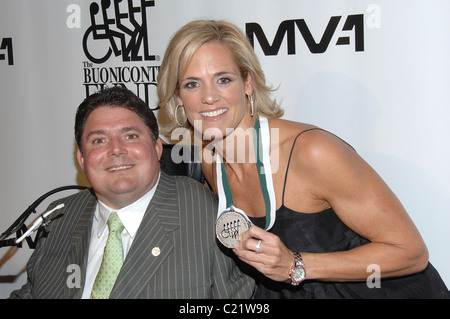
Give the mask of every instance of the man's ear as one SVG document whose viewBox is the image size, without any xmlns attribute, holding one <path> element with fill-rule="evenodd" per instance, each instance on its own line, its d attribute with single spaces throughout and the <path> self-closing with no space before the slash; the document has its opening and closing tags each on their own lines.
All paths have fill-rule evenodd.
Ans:
<svg viewBox="0 0 450 319">
<path fill-rule="evenodd" d="M 80 167 L 83 171 L 84 173 L 84 160 L 83 155 L 79 148 L 77 150 L 77 155 L 76 153 L 78 163 Z"/>
<path fill-rule="evenodd" d="M 163 149 L 162 142 L 161 138 L 158 137 L 155 143 L 155 149 L 157 153 L 158 157 L 158 160 L 160 160 L 162 155 Z"/>
</svg>

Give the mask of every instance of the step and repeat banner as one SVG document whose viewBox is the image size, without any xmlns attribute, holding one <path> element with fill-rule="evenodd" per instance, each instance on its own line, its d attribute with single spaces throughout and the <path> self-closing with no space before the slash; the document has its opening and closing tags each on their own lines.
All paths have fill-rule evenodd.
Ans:
<svg viewBox="0 0 450 319">
<path fill-rule="evenodd" d="M 378 172 L 400 198 L 428 245 L 431 261 L 440 272 L 446 284 L 450 286 L 450 158 L 449 140 L 450 136 L 450 21 L 446 15 L 450 10 L 450 1 L 416 0 L 377 1 L 235 0 L 219 1 L 209 0 L 0 0 L 0 173 L 1 193 L 0 233 L 4 231 L 41 195 L 60 186 L 87 183 L 76 164 L 73 130 L 75 110 L 84 98 L 105 86 L 124 85 L 135 92 L 157 112 L 157 75 L 169 39 L 178 28 L 191 20 L 201 18 L 229 20 L 239 26 L 249 37 L 262 64 L 268 82 L 277 89 L 275 96 L 285 110 L 284 118 L 314 124 L 333 132 L 351 144 Z M 26 281 L 25 266 L 32 251 L 25 243 L 21 249 L 2 247 L 0 253 L 0 297 L 7 297 L 10 291 L 22 285 Z M 41 203 L 30 222 L 44 211 L 49 202 L 68 193 L 60 192 Z"/>
</svg>

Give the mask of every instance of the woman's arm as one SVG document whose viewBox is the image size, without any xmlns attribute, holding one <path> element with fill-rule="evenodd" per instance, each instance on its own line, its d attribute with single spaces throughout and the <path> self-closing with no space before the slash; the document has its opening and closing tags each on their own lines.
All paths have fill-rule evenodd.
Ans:
<svg viewBox="0 0 450 319">
<path fill-rule="evenodd" d="M 333 208 L 338 217 L 350 228 L 361 236 L 368 239 L 370 243 L 348 251 L 328 253 L 315 253 L 301 252 L 306 269 L 306 278 L 331 281 L 365 280 L 368 276 L 367 267 L 373 263 L 379 266 L 383 277 L 401 276 L 420 271 L 426 267 L 428 260 L 427 249 L 418 231 L 395 195 L 372 168 L 349 146 L 329 133 L 318 131 L 313 131 L 302 137 L 301 147 L 296 147 L 292 160 L 296 168 L 289 171 L 289 183 L 296 183 L 296 179 L 302 179 L 301 183 L 306 183 L 310 198 L 326 203 Z M 252 227 L 248 232 L 243 234 L 239 245 L 235 250 L 236 254 L 268 277 L 280 281 L 288 279 L 288 270 L 293 266 L 293 255 L 276 236 L 256 227 Z M 259 239 L 262 239 L 261 254 L 255 254 L 254 250 Z"/>
</svg>

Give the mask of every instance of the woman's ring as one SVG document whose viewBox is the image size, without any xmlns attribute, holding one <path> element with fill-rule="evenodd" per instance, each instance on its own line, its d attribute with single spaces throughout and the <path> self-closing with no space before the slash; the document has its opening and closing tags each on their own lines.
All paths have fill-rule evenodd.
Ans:
<svg viewBox="0 0 450 319">
<path fill-rule="evenodd" d="M 259 240 L 256 246 L 256 249 L 254 251 L 255 253 L 259 253 L 260 248 L 261 246 L 262 240 Z"/>
</svg>

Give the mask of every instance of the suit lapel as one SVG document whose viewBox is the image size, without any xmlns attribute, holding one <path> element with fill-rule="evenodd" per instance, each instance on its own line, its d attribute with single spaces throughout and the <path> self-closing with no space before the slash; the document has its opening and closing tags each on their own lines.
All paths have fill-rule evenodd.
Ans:
<svg viewBox="0 0 450 319">
<path fill-rule="evenodd" d="M 64 291 L 64 298 L 73 299 L 77 299 L 81 298 L 84 286 L 86 274 L 87 262 L 91 232 L 92 221 L 97 201 L 95 197 L 89 194 L 89 198 L 87 198 L 86 204 L 79 207 L 81 214 L 72 232 L 69 236 L 70 251 L 67 258 L 67 265 L 74 265 L 75 269 L 79 270 L 81 278 L 80 277 L 81 287 L 70 287 L 66 283 Z M 71 214 L 70 210 L 67 214 Z"/>
<path fill-rule="evenodd" d="M 174 179 L 161 172 L 160 180 L 154 195 L 147 209 L 132 245 L 123 266 L 112 292 L 109 298 L 123 298 L 134 299 L 139 298 L 143 289 L 152 278 L 157 270 L 173 249 L 173 238 L 168 234 L 179 227 L 179 212 L 176 189 L 176 185 Z"/>
</svg>

